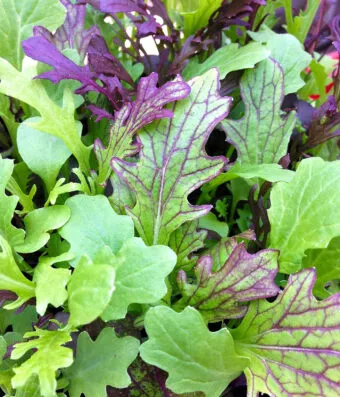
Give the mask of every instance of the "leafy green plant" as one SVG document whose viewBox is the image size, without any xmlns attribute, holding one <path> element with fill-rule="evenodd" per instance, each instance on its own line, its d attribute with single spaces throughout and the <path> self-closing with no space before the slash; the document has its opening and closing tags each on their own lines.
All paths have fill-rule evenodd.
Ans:
<svg viewBox="0 0 340 397">
<path fill-rule="evenodd" d="M 256 396 L 284 397 L 311 396 L 330 397 L 340 395 L 340 218 L 338 209 L 340 204 L 340 72 L 339 67 L 340 27 L 335 4 L 273 0 L 166 1 L 156 0 L 0 0 L 0 388 L 6 397 L 69 397 Z"/>
</svg>

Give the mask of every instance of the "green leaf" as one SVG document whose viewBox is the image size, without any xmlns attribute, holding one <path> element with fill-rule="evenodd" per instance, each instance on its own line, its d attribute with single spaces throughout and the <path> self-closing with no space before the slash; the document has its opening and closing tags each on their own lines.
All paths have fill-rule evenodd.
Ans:
<svg viewBox="0 0 340 397">
<path fill-rule="evenodd" d="M 177 313 L 166 306 L 158 306 L 148 310 L 145 319 L 145 327 L 149 337 L 148 341 L 141 346 L 140 351 L 142 359 L 148 363 L 155 365 L 169 373 L 166 386 L 175 393 L 187 393 L 201 391 L 210 397 L 219 397 L 224 390 L 232 380 L 239 376 L 248 363 L 246 358 L 236 355 L 233 340 L 228 330 L 224 328 L 216 332 L 210 332 L 204 322 L 199 312 L 188 306 L 183 312 Z"/>
<path fill-rule="evenodd" d="M 36 328 L 35 331 L 26 333 L 24 338 L 35 338 L 22 343 L 16 344 L 10 358 L 15 360 L 20 358 L 25 354 L 32 349 L 37 349 L 28 360 L 19 366 L 14 368 L 15 375 L 12 379 L 12 387 L 17 388 L 24 386 L 31 376 L 35 374 L 39 376 L 40 390 L 43 397 L 53 397 L 56 393 L 57 382 L 55 378 L 57 369 L 65 368 L 71 365 L 73 361 L 73 355 L 72 350 L 62 346 L 66 343 L 71 341 L 71 337 L 69 333 L 64 331 L 49 331 Z"/>
<path fill-rule="evenodd" d="M 326 298 L 332 295 L 332 291 L 328 291 L 324 286 L 329 282 L 340 279 L 340 237 L 334 237 L 326 248 L 322 249 L 307 250 L 305 253 L 306 255 L 303 259 L 303 268 L 310 268 L 315 267 L 317 276 L 313 291 L 318 298 Z"/>
<path fill-rule="evenodd" d="M 111 262 L 116 272 L 115 290 L 113 294 L 109 305 L 105 310 L 102 317 L 105 321 L 124 318 L 127 312 L 128 306 L 133 303 L 139 303 L 144 304 L 157 302 L 166 294 L 167 288 L 164 280 L 171 272 L 176 264 L 176 255 L 171 249 L 165 246 L 146 246 L 142 239 L 138 238 L 133 238 L 126 241 L 116 256 Z"/>
<path fill-rule="evenodd" d="M 25 384 L 24 386 L 17 389 L 16 392 L 15 397 L 41 397 L 40 389 L 39 384 L 39 379 L 37 375 L 33 375 Z"/>
<path fill-rule="evenodd" d="M 26 231 L 26 238 L 22 244 L 15 245 L 15 250 L 21 253 L 31 253 L 36 251 L 43 247 L 47 243 L 50 238 L 48 231 L 54 230 L 60 228 L 67 222 L 70 217 L 70 209 L 64 205 L 55 205 L 55 206 L 37 209 L 29 213 L 24 219 Z"/>
<path fill-rule="evenodd" d="M 169 247 L 176 253 L 177 259 L 176 268 L 186 269 L 187 270 L 191 269 L 194 265 L 197 259 L 197 257 L 188 256 L 203 247 L 204 247 L 204 241 L 207 235 L 207 232 L 202 230 L 198 230 L 198 220 L 193 221 L 185 223 L 175 231 L 171 235 L 169 241 Z"/>
<path fill-rule="evenodd" d="M 116 214 L 105 196 L 95 196 L 77 195 L 67 200 L 65 203 L 71 210 L 71 217 L 67 224 L 60 230 L 60 235 L 71 244 L 70 250 L 75 256 L 75 260 L 71 262 L 74 266 L 85 253 L 92 259 L 96 256 L 95 255 L 102 247 L 106 246 L 110 247 L 113 253 L 117 253 L 122 246 L 124 241 L 134 236 L 134 230 L 133 223 L 130 217 Z"/>
<path fill-rule="evenodd" d="M 213 129 L 228 113 L 230 102 L 230 97 L 221 98 L 218 91 L 219 85 L 217 69 L 212 69 L 204 75 L 191 80 L 187 83 L 191 88 L 191 93 L 186 99 L 178 101 L 171 107 L 175 115 L 171 120 L 164 119 L 144 128 L 139 134 L 143 146 L 141 158 L 137 164 L 125 162 L 119 159 L 113 159 L 112 164 L 114 169 L 129 185 L 135 192 L 137 204 L 132 208 L 127 208 L 128 214 L 132 216 L 139 234 L 147 244 L 167 244 L 171 233 L 186 221 L 193 220 L 209 212 L 211 206 L 193 206 L 189 204 L 187 198 L 188 194 L 221 172 L 226 161 L 224 157 L 211 157 L 207 156 L 204 149 L 205 143 Z"/>
<path fill-rule="evenodd" d="M 17 133 L 17 142 L 20 155 L 31 170 L 42 178 L 49 193 L 54 186 L 61 167 L 70 156 L 72 154 L 63 141 L 55 136 L 32 128 L 29 124 L 32 123 L 38 122 L 41 118 L 33 117 L 20 124 Z"/>
<path fill-rule="evenodd" d="M 334 68 L 334 61 L 333 59 L 331 71 L 326 68 L 322 63 L 317 61 L 313 59 L 310 65 L 310 72 L 307 77 L 307 82 L 305 86 L 299 90 L 299 97 L 304 100 L 310 100 L 310 95 L 321 95 L 317 103 L 324 103 L 327 99 L 326 86 L 332 81 L 329 75 L 331 75 Z"/>
<path fill-rule="evenodd" d="M 6 240 L 0 235 L 0 244 L 2 251 L 0 254 L 0 290 L 8 290 L 14 292 L 18 296 L 17 300 L 11 303 L 6 305 L 5 308 L 9 310 L 14 309 L 20 307 L 24 303 L 31 298 L 35 296 L 35 287 L 34 283 L 26 278 L 21 272 L 15 260 L 10 246 Z"/>
<path fill-rule="evenodd" d="M 84 256 L 79 262 L 73 273 L 70 281 L 68 285 L 68 304 L 70 312 L 69 324 L 75 327 L 90 323 L 100 316 L 109 303 L 115 287 L 114 283 L 115 279 L 115 271 L 113 267 L 107 264 L 94 264 L 88 257 Z M 96 297 L 92 300 L 90 297 Z"/>
<path fill-rule="evenodd" d="M 277 273 L 278 267 L 277 259 L 278 257 L 278 252 L 273 250 L 262 250 L 254 254 L 249 254 L 246 250 L 243 242 L 235 246 L 230 255 L 219 258 L 223 264 L 217 272 L 212 272 L 215 258 L 205 255 L 200 258 L 195 268 L 196 282 L 189 282 L 185 271 L 180 271 L 177 279 L 179 287 L 183 296 L 174 306 L 177 310 L 189 305 L 198 309 L 206 321 L 220 321 L 225 319 L 238 318 L 244 316 L 248 308 L 247 301 L 274 296 L 281 290 L 275 285 L 274 279 Z M 223 250 L 219 250 L 220 255 Z"/>
<path fill-rule="evenodd" d="M 18 126 L 19 125 L 15 120 L 14 114 L 10 111 L 10 102 L 8 97 L 4 95 L 0 94 L 0 116 L 2 120 L 5 124 L 7 128 L 11 138 L 12 143 L 16 148 L 16 134 Z"/>
<path fill-rule="evenodd" d="M 231 332 L 234 338 L 237 353 L 249 357 L 249 365 L 245 372 L 248 384 L 249 395 L 256 396 L 259 392 L 274 396 L 286 397 L 299 396 L 335 396 L 340 394 L 339 374 L 340 362 L 340 347 L 338 342 L 340 338 L 340 295 L 338 294 L 319 302 L 312 296 L 312 290 L 315 279 L 315 270 L 307 270 L 291 276 L 285 289 L 273 303 L 263 300 L 252 303 L 248 312 L 240 326 Z"/>
<path fill-rule="evenodd" d="M 291 182 L 287 183 L 280 182 L 275 185 L 271 193 L 271 207 L 268 212 L 271 227 L 270 240 L 270 247 L 280 249 L 280 272 L 287 273 L 295 272 L 301 269 L 302 259 L 306 249 L 325 248 L 333 237 L 340 235 L 340 213 L 338 209 L 340 202 L 340 161 L 326 162 L 320 158 L 304 159 L 300 164 L 294 177 Z"/>
<path fill-rule="evenodd" d="M 183 72 L 183 76 L 186 80 L 193 77 L 203 74 L 213 67 L 217 67 L 220 73 L 220 80 L 224 79 L 229 72 L 252 68 L 261 61 L 269 57 L 270 53 L 266 47 L 259 43 L 253 43 L 240 47 L 236 43 L 232 43 L 222 47 L 216 51 L 206 60 L 203 63 L 199 64 L 197 58 L 191 58 Z"/>
<path fill-rule="evenodd" d="M 0 158 L 0 225 L 0 234 L 4 239 L 8 241 L 10 245 L 14 245 L 19 244 L 23 242 L 25 233 L 22 229 L 18 229 L 12 225 L 11 221 L 16 207 L 18 202 L 18 196 L 7 196 L 5 192 L 7 185 L 11 178 L 12 173 L 14 168 L 14 163 L 12 160 L 2 159 L 0 155 Z"/>
<path fill-rule="evenodd" d="M 35 293 L 37 302 L 36 307 L 37 311 L 41 316 L 45 314 L 48 304 L 52 304 L 56 308 L 62 305 L 68 297 L 68 294 L 65 288 L 71 276 L 70 270 L 66 269 L 56 269 L 52 267 L 53 264 L 73 259 L 73 254 L 66 253 L 57 257 L 41 257 L 38 264 L 34 270 L 34 277 L 33 279 L 36 284 L 36 288 Z"/>
<path fill-rule="evenodd" d="M 40 122 L 28 123 L 34 129 L 51 134 L 62 140 L 78 161 L 79 165 L 83 172 L 89 173 L 90 168 L 89 163 L 89 159 L 91 148 L 84 145 L 79 134 L 80 126 L 80 122 L 75 120 L 74 116 L 75 108 L 71 90 L 64 90 L 63 105 L 61 108 L 53 102 L 48 95 L 42 82 L 33 78 L 37 75 L 36 62 L 31 62 L 24 65 L 21 73 L 1 57 L 0 59 L 0 92 L 24 102 L 36 109 L 41 114 Z"/>
<path fill-rule="evenodd" d="M 284 75 L 284 91 L 285 95 L 297 92 L 305 83 L 301 76 L 301 72 L 309 65 L 312 60 L 311 55 L 304 51 L 304 48 L 297 38 L 290 34 L 279 34 L 274 32 L 265 25 L 261 25 L 261 28 L 259 32 L 248 32 L 252 39 L 261 43 L 265 43 L 271 54 L 271 57 L 277 61 L 283 69 Z"/>
<path fill-rule="evenodd" d="M 83 392 L 85 396 L 102 397 L 107 397 L 106 386 L 111 386 L 117 388 L 126 388 L 131 382 L 127 369 L 137 356 L 139 345 L 139 341 L 133 337 L 127 336 L 119 339 L 115 334 L 113 328 L 104 328 L 94 342 L 86 332 L 82 332 L 78 339 L 76 357 L 72 366 L 64 372 L 70 383 L 70 397 L 79 397 Z"/>
<path fill-rule="evenodd" d="M 65 18 L 65 9 L 58 0 L 31 0 L 27 1 L 17 0 L 0 0 L 0 54 L 19 70 L 21 67 L 23 56 L 24 56 L 21 44 L 23 40 L 33 35 L 33 27 L 37 25 L 42 26 L 52 31 L 59 27 L 63 22 Z"/>
<path fill-rule="evenodd" d="M 211 212 L 198 219 L 200 220 L 199 221 L 199 228 L 213 231 L 223 238 L 228 236 L 229 230 L 228 224 L 225 222 L 219 221 L 216 216 Z"/>
<path fill-rule="evenodd" d="M 281 68 L 276 61 L 269 59 L 258 64 L 256 68 L 245 72 L 241 80 L 241 92 L 242 98 L 245 104 L 245 116 L 239 120 L 223 120 L 222 125 L 227 135 L 228 140 L 236 146 L 238 154 L 238 163 L 260 164 L 265 163 L 277 163 L 287 152 L 287 148 L 290 137 L 295 124 L 295 115 L 292 111 L 287 118 L 281 118 L 280 111 L 284 95 L 283 88 L 283 73 Z"/>
</svg>

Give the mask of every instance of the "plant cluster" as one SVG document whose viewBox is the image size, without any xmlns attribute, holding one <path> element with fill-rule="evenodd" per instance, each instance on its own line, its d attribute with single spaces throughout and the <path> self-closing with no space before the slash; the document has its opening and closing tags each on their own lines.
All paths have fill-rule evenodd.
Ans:
<svg viewBox="0 0 340 397">
<path fill-rule="evenodd" d="M 331 397 L 340 395 L 340 68 L 340 7 L 334 1 L 247 0 L 0 0 L 0 386 L 6 397 L 120 397 L 222 396 Z"/>
</svg>

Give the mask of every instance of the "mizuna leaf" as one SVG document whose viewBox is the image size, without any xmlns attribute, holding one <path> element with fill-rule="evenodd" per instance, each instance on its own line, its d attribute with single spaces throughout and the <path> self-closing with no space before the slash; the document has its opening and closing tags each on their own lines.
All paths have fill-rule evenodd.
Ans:
<svg viewBox="0 0 340 397">
<path fill-rule="evenodd" d="M 231 331 L 235 341 L 236 352 L 250 358 L 249 367 L 245 370 L 248 384 L 248 396 L 257 396 L 260 392 L 273 396 L 287 397 L 310 396 L 335 396 L 340 394 L 339 372 L 340 368 L 340 348 L 338 342 L 340 338 L 340 295 L 336 294 L 326 300 L 318 301 L 312 296 L 312 290 L 315 279 L 315 270 L 306 270 L 297 274 L 291 275 L 285 289 L 273 303 L 262 300 L 252 303 L 246 316 L 240 326 L 236 329 Z"/>
<path fill-rule="evenodd" d="M 206 321 L 218 321 L 226 319 L 237 318 L 244 316 L 247 311 L 248 307 L 245 303 L 249 301 L 274 296 L 278 294 L 280 290 L 276 285 L 274 281 L 278 268 L 277 260 L 278 256 L 278 252 L 273 250 L 262 250 L 255 254 L 249 254 L 245 248 L 244 243 L 240 243 L 233 250 L 230 255 L 225 261 L 224 265 L 216 272 L 212 272 L 213 260 L 210 256 L 204 256 L 199 259 L 195 271 L 197 282 L 193 284 L 188 283 L 187 276 L 184 271 L 180 271 L 177 278 L 179 287 L 183 296 L 181 300 L 175 304 L 175 308 L 182 308 L 186 306 L 191 306 L 199 310 Z"/>
<path fill-rule="evenodd" d="M 146 246 L 142 239 L 138 238 L 132 238 L 125 242 L 123 246 L 118 253 L 111 261 L 116 273 L 115 290 L 112 296 L 110 303 L 103 313 L 102 318 L 106 321 L 124 318 L 127 312 L 128 306 L 133 303 L 150 304 L 158 301 L 167 293 L 167 287 L 164 280 L 171 272 L 175 266 L 176 262 L 176 255 L 171 249 L 165 246 Z"/>
<path fill-rule="evenodd" d="M 124 241 L 134 236 L 134 232 L 133 223 L 130 217 L 116 214 L 112 208 L 107 198 L 103 196 L 92 196 L 78 195 L 66 200 L 65 204 L 71 209 L 71 216 L 69 221 L 60 231 L 60 235 L 71 244 L 70 252 L 74 254 L 75 258 L 71 263 L 75 266 L 81 257 L 86 253 L 92 260 L 96 253 L 104 246 L 110 247 L 113 253 L 117 253 L 122 246 Z"/>
<path fill-rule="evenodd" d="M 245 106 L 245 116 L 239 120 L 223 120 L 222 125 L 227 135 L 227 140 L 234 144 L 237 150 L 239 163 L 259 164 L 266 163 L 277 163 L 287 152 L 287 148 L 290 137 L 295 124 L 295 115 L 293 111 L 287 117 L 282 119 L 280 115 L 281 105 L 284 97 L 283 86 L 283 73 L 279 64 L 271 59 L 267 59 L 258 64 L 255 69 L 247 70 L 244 74 L 241 80 L 241 93 Z"/>
<path fill-rule="evenodd" d="M 340 279 L 340 237 L 334 237 L 326 248 L 322 249 L 307 250 L 305 253 L 306 255 L 303 259 L 303 267 L 308 268 L 315 267 L 317 276 L 313 291 L 314 294 L 319 298 L 326 298 L 332 295 L 332 291 L 325 288 L 326 284 Z"/>
<path fill-rule="evenodd" d="M 305 83 L 301 76 L 301 72 L 309 65 L 312 60 L 311 55 L 304 51 L 304 48 L 297 38 L 290 34 L 279 34 L 274 32 L 265 25 L 263 23 L 259 32 L 248 32 L 252 39 L 261 43 L 266 43 L 266 46 L 269 50 L 272 58 L 278 62 L 282 68 L 284 73 L 284 91 L 285 95 L 297 92 Z"/>
<path fill-rule="evenodd" d="M 2 0 L 0 3 L 0 52 L 1 56 L 9 61 L 13 65 L 20 70 L 22 65 L 23 53 L 21 42 L 32 34 L 34 26 L 39 25 L 51 30 L 54 30 L 63 23 L 65 16 L 65 10 L 58 0 L 32 0 L 28 1 L 16 0 Z"/>
<path fill-rule="evenodd" d="M 26 338 L 35 338 L 22 343 L 17 343 L 10 357 L 15 360 L 20 358 L 26 353 L 32 349 L 37 349 L 27 360 L 17 367 L 13 368 L 15 375 L 12 379 L 12 387 L 17 388 L 24 386 L 31 376 L 35 374 L 39 376 L 40 390 L 43 397 L 51 397 L 56 395 L 57 382 L 55 378 L 57 369 L 69 367 L 73 361 L 73 355 L 72 350 L 62 346 L 66 343 L 71 341 L 71 337 L 69 333 L 64 331 L 48 331 L 37 328 L 32 332 L 28 332 L 23 336 Z"/>
<path fill-rule="evenodd" d="M 235 354 L 233 339 L 228 330 L 224 328 L 216 332 L 210 332 L 204 322 L 200 314 L 194 308 L 188 307 L 182 312 L 178 313 L 165 306 L 152 307 L 147 313 L 144 324 L 150 340 L 141 345 L 140 352 L 142 359 L 148 363 L 155 365 L 169 373 L 166 384 L 169 389 L 176 393 L 187 393 L 201 391 L 210 397 L 219 397 L 231 381 L 240 375 L 242 371 L 248 364 L 248 359 Z"/>
<path fill-rule="evenodd" d="M 340 202 L 340 161 L 327 162 L 319 158 L 309 158 L 301 162 L 292 181 L 288 183 L 279 182 L 274 187 L 271 193 L 271 207 L 268 212 L 271 227 L 270 240 L 270 247 L 280 250 L 279 264 L 281 272 L 286 273 L 296 272 L 300 269 L 305 250 L 309 249 L 326 248 L 332 238 L 340 235 L 340 213 L 338 209 Z"/>
<path fill-rule="evenodd" d="M 11 245 L 21 244 L 23 242 L 25 234 L 24 230 L 14 227 L 11 222 L 18 202 L 18 197 L 13 195 L 9 196 L 5 193 L 6 187 L 11 178 L 13 172 L 14 166 L 14 162 L 10 160 L 4 159 L 0 157 L 0 224 L 0 235 Z"/>
<path fill-rule="evenodd" d="M 198 257 L 191 257 L 190 255 L 204 246 L 204 241 L 207 235 L 207 232 L 202 230 L 198 230 L 198 220 L 190 221 L 185 223 L 172 233 L 169 240 L 169 247 L 175 252 L 177 256 L 177 260 L 176 267 L 181 269 L 190 270 L 194 265 Z"/>
<path fill-rule="evenodd" d="M 75 361 L 71 367 L 64 372 L 70 383 L 70 397 L 79 397 L 83 392 L 85 396 L 107 397 L 106 388 L 109 385 L 116 388 L 126 388 L 131 382 L 127 369 L 137 356 L 139 347 L 139 340 L 129 336 L 118 338 L 115 334 L 113 328 L 104 328 L 94 342 L 86 332 L 82 332 L 77 341 L 77 349 Z"/>
<path fill-rule="evenodd" d="M 0 58 L 0 92 L 24 102 L 36 109 L 40 113 L 41 117 L 40 121 L 29 125 L 33 128 L 51 134 L 61 139 L 78 160 L 81 169 L 85 172 L 89 172 L 89 159 L 91 148 L 85 146 L 81 141 L 79 124 L 80 122 L 75 120 L 74 115 L 75 108 L 73 103 L 72 94 L 69 90 L 65 90 L 63 100 L 63 107 L 57 106 L 49 97 L 41 81 L 34 79 L 37 74 L 36 64 L 24 64 L 22 71 L 20 72 L 2 58 Z"/>
<path fill-rule="evenodd" d="M 26 278 L 21 272 L 13 256 L 12 250 L 10 246 L 6 240 L 0 235 L 0 244 L 2 251 L 0 254 L 0 290 L 8 290 L 13 292 L 19 297 L 15 301 L 11 303 L 6 305 L 5 308 L 9 310 L 15 309 L 19 307 L 24 303 L 31 298 L 35 296 L 35 287 L 34 283 Z"/>
<path fill-rule="evenodd" d="M 173 117 L 173 113 L 170 110 L 162 108 L 168 103 L 185 98 L 190 92 L 190 88 L 185 82 L 180 79 L 165 84 L 159 88 L 156 87 L 158 76 L 155 72 L 146 77 L 142 78 L 138 86 L 136 100 L 131 104 L 125 105 L 120 111 L 116 113 L 113 125 L 110 132 L 109 144 L 105 149 L 100 140 L 96 140 L 94 147 L 95 152 L 99 165 L 98 183 L 105 184 L 112 171 L 110 163 L 112 158 L 115 157 L 122 159 L 135 153 L 140 149 L 138 145 L 132 143 L 133 138 L 137 131 L 141 129 L 148 124 L 157 119 Z"/>
<path fill-rule="evenodd" d="M 107 264 L 94 264 L 88 257 L 84 256 L 79 262 L 73 273 L 70 281 L 68 285 L 68 304 L 70 312 L 69 324 L 76 327 L 90 323 L 100 316 L 109 303 L 113 292 L 115 289 L 114 280 L 115 282 L 115 271 L 113 267 Z M 90 297 L 96 297 L 92 300 Z"/>
<path fill-rule="evenodd" d="M 183 77 L 186 79 L 194 77 L 203 74 L 213 67 L 217 67 L 219 70 L 221 80 L 225 78 L 227 74 L 233 71 L 254 68 L 255 65 L 261 61 L 269 57 L 270 52 L 266 47 L 259 43 L 253 43 L 240 47 L 235 42 L 222 47 L 213 53 L 207 60 L 200 64 L 196 58 L 191 58 L 183 73 Z"/>
<path fill-rule="evenodd" d="M 36 251 L 43 247 L 47 243 L 50 238 L 50 234 L 46 232 L 53 230 L 58 229 L 66 223 L 70 217 L 70 209 L 64 205 L 53 205 L 55 206 L 41 208 L 34 210 L 27 215 L 24 219 L 26 230 L 26 237 L 23 243 L 14 246 L 16 251 L 22 253 L 31 253 Z"/>
<path fill-rule="evenodd" d="M 132 216 L 139 234 L 147 244 L 167 244 L 170 234 L 186 221 L 193 220 L 209 212 L 212 206 L 193 206 L 189 204 L 187 198 L 188 194 L 218 174 L 223 168 L 226 161 L 224 157 L 210 157 L 206 155 L 204 148 L 206 142 L 212 130 L 228 113 L 231 101 L 229 97 L 221 98 L 218 92 L 219 84 L 217 69 L 212 69 L 207 73 L 188 82 L 191 89 L 190 95 L 186 99 L 176 102 L 171 108 L 175 116 L 170 120 L 162 119 L 145 128 L 139 136 L 144 146 L 137 164 L 129 163 L 116 158 L 112 162 L 113 168 L 130 186 L 135 192 L 137 203 L 134 208 L 127 208 L 127 212 Z"/>
<path fill-rule="evenodd" d="M 35 292 L 37 304 L 36 309 L 41 316 L 45 314 L 48 304 L 52 304 L 56 309 L 64 303 L 68 296 L 66 289 L 66 286 L 71 276 L 70 270 L 62 268 L 53 268 L 52 265 L 59 262 L 67 261 L 73 258 L 73 255 L 66 253 L 56 257 L 41 257 L 37 266 L 34 270 L 34 277 L 33 279 L 36 284 L 36 288 Z"/>
</svg>

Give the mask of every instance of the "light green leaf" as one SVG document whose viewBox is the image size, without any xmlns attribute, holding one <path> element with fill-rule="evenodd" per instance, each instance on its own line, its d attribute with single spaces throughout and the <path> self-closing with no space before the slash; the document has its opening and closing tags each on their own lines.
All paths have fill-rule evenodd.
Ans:
<svg viewBox="0 0 340 397">
<path fill-rule="evenodd" d="M 79 165 L 83 172 L 88 173 L 90 169 L 89 160 L 91 149 L 83 144 L 79 135 L 80 122 L 75 120 L 74 116 L 75 108 L 71 90 L 64 90 L 63 107 L 60 107 L 51 100 L 46 91 L 42 82 L 33 78 L 37 75 L 36 62 L 24 63 L 22 72 L 20 72 L 4 59 L 0 57 L 0 92 L 24 102 L 36 109 L 40 113 L 41 117 L 39 122 L 31 123 L 27 123 L 33 128 L 53 135 L 62 140 L 78 161 Z"/>
<path fill-rule="evenodd" d="M 0 235 L 10 243 L 8 244 L 14 245 L 19 244 L 23 242 L 25 233 L 24 230 L 15 228 L 11 223 L 18 201 L 18 196 L 7 196 L 5 192 L 7 185 L 11 178 L 12 173 L 14 168 L 14 163 L 12 160 L 2 159 L 0 155 L 0 224 Z"/>
<path fill-rule="evenodd" d="M 115 279 L 115 271 L 113 267 L 107 264 L 94 264 L 88 257 L 84 256 L 79 262 L 73 273 L 70 281 L 68 285 L 68 304 L 70 312 L 69 324 L 75 327 L 90 323 L 100 316 L 109 303 L 115 287 L 114 283 Z"/>
<path fill-rule="evenodd" d="M 223 237 L 227 237 L 229 230 L 228 224 L 225 222 L 219 221 L 216 216 L 216 215 L 211 212 L 198 219 L 200 220 L 199 221 L 199 228 L 210 230 L 215 232 L 223 238 Z"/>
<path fill-rule="evenodd" d="M 17 142 L 20 155 L 31 170 L 42 178 L 49 193 L 54 186 L 61 167 L 70 156 L 72 154 L 63 141 L 55 136 L 35 129 L 30 126 L 31 123 L 39 122 L 40 118 L 34 117 L 26 120 L 22 123 L 20 125 L 17 132 Z M 81 135 L 81 130 L 79 132 Z"/>
<path fill-rule="evenodd" d="M 131 382 L 127 369 L 137 356 L 139 345 L 139 341 L 133 337 L 127 336 L 119 339 L 115 334 L 113 328 L 104 328 L 94 342 L 86 332 L 82 332 L 78 339 L 76 357 L 72 366 L 64 372 L 70 383 L 70 397 L 79 397 L 83 392 L 85 396 L 102 397 L 107 397 L 106 386 L 111 386 L 117 388 L 126 388 Z"/>
<path fill-rule="evenodd" d="M 277 163 L 287 152 L 287 148 L 290 137 L 295 124 L 295 115 L 292 111 L 287 118 L 281 118 L 280 111 L 284 95 L 283 90 L 283 75 L 281 67 L 274 60 L 268 59 L 258 64 L 256 68 L 245 72 L 241 80 L 241 93 L 245 106 L 245 114 L 243 118 L 239 120 L 223 120 L 222 125 L 227 135 L 227 139 L 236 146 L 238 154 L 238 163 L 260 164 L 265 163 Z"/>
<path fill-rule="evenodd" d="M 252 39 L 261 43 L 266 43 L 266 46 L 271 53 L 271 57 L 277 61 L 283 69 L 284 75 L 284 89 L 285 95 L 297 92 L 305 83 L 301 77 L 301 72 L 309 65 L 312 60 L 311 55 L 306 52 L 297 38 L 290 34 L 279 34 L 274 32 L 265 25 L 261 25 L 261 28 L 259 32 L 248 32 Z"/>
<path fill-rule="evenodd" d="M 37 375 L 34 375 L 30 377 L 30 378 L 25 384 L 24 386 L 17 389 L 16 392 L 15 397 L 42 397 L 40 391 L 39 383 L 39 379 Z"/>
<path fill-rule="evenodd" d="M 164 280 L 171 272 L 175 266 L 177 258 L 174 252 L 169 248 L 165 246 L 146 246 L 142 239 L 138 238 L 133 238 L 126 241 L 116 256 L 110 261 L 116 272 L 115 290 L 113 294 L 109 305 L 104 312 L 102 317 L 105 321 L 124 318 L 127 312 L 128 306 L 133 303 L 154 303 L 161 299 L 167 292 L 167 288 Z"/>
<path fill-rule="evenodd" d="M 317 105 L 323 103 L 327 100 L 326 86 L 333 80 L 329 77 L 331 74 L 335 67 L 334 60 L 330 69 L 325 66 L 322 62 L 317 62 L 314 58 L 310 64 L 310 72 L 306 78 L 307 82 L 304 87 L 299 90 L 299 98 L 306 100 L 310 100 L 310 95 L 320 95 L 320 97 L 317 101 Z"/>
<path fill-rule="evenodd" d="M 10 246 L 6 240 L 0 235 L 0 244 L 2 251 L 0 254 L 0 290 L 8 290 L 14 292 L 18 296 L 17 300 L 11 303 L 6 305 L 5 308 L 9 310 L 14 309 L 20 307 L 24 303 L 31 298 L 35 296 L 35 287 L 34 283 L 26 278 L 21 272 L 15 260 Z"/>
<path fill-rule="evenodd" d="M 240 47 L 236 44 L 232 43 L 217 50 L 205 61 L 199 65 L 197 58 L 191 58 L 183 72 L 183 76 L 186 80 L 204 73 L 213 67 L 217 67 L 220 73 L 220 80 L 224 79 L 229 72 L 251 68 L 261 61 L 269 57 L 270 52 L 266 47 L 259 43 L 253 43 Z"/>
<path fill-rule="evenodd" d="M 70 270 L 60 268 L 56 269 L 52 267 L 53 264 L 65 261 L 71 260 L 74 256 L 68 252 L 57 257 L 41 257 L 38 264 L 34 270 L 34 275 L 33 280 L 36 284 L 36 288 L 35 292 L 37 304 L 36 305 L 37 311 L 41 316 L 45 314 L 48 304 L 52 304 L 56 308 L 62 305 L 68 297 L 68 294 L 65 288 L 71 276 Z"/>
<path fill-rule="evenodd" d="M 340 213 L 338 209 L 340 205 L 340 161 L 326 162 L 320 158 L 304 159 L 300 164 L 294 177 L 291 182 L 287 183 L 280 182 L 275 185 L 271 193 L 271 206 L 268 213 L 271 226 L 270 241 L 270 247 L 280 249 L 280 272 L 289 273 L 300 270 L 305 249 L 325 248 L 333 237 L 340 235 Z"/>
<path fill-rule="evenodd" d="M 155 365 L 169 373 L 166 384 L 169 389 L 176 393 L 186 393 L 201 391 L 210 397 L 219 397 L 224 390 L 232 380 L 239 376 L 248 363 L 246 358 L 236 355 L 233 340 L 228 330 L 224 328 L 216 332 L 209 331 L 198 311 L 189 306 L 179 314 L 166 306 L 158 306 L 148 310 L 145 319 L 145 327 L 149 337 L 148 341 L 141 346 L 140 353 L 143 360 L 150 364 Z"/>
<path fill-rule="evenodd" d="M 303 259 L 303 267 L 308 268 L 315 267 L 316 269 L 317 277 L 313 292 L 319 298 L 326 298 L 332 295 L 332 291 L 328 291 L 324 286 L 329 282 L 340 279 L 340 237 L 334 237 L 326 248 L 322 249 L 307 250 L 305 253 L 306 255 Z"/>
<path fill-rule="evenodd" d="M 80 258 L 86 253 L 92 260 L 98 251 L 105 246 L 109 246 L 114 254 L 117 253 L 122 246 L 124 241 L 134 236 L 134 230 L 133 223 L 130 217 L 116 214 L 105 196 L 93 196 L 77 195 L 67 200 L 65 203 L 71 210 L 71 217 L 67 224 L 60 230 L 60 235 L 71 244 L 70 252 L 75 255 L 75 259 L 71 264 L 76 265 Z"/>
<path fill-rule="evenodd" d="M 340 313 L 339 308 L 340 298 L 339 294 L 334 295 L 326 300 L 318 301 L 312 295 L 312 290 L 315 279 L 315 271 L 310 269 L 290 276 L 288 283 L 285 289 L 274 302 L 270 303 L 265 300 L 259 300 L 251 304 L 247 314 L 239 327 L 231 332 L 234 338 L 237 353 L 249 357 L 249 365 L 245 372 L 247 379 L 249 396 L 257 396 L 260 392 L 272 396 L 288 397 L 297 396 L 336 396 L 340 394 L 339 374 L 340 364 Z"/>
<path fill-rule="evenodd" d="M 40 387 L 40 391 L 43 397 L 54 397 L 56 393 L 57 382 L 55 378 L 57 370 L 68 367 L 73 363 L 73 355 L 72 350 L 62 346 L 66 343 L 71 341 L 71 337 L 69 333 L 64 331 L 49 331 L 36 328 L 34 332 L 29 332 L 24 335 L 25 338 L 35 338 L 25 342 L 16 344 L 10 358 L 15 360 L 19 359 L 26 353 L 32 349 L 38 349 L 24 363 L 19 366 L 14 368 L 15 375 L 12 379 L 12 386 L 15 388 L 23 387 L 32 375 L 36 374 L 39 378 Z"/>
<path fill-rule="evenodd" d="M 23 40 L 33 35 L 33 27 L 37 25 L 42 26 L 52 31 L 59 27 L 63 22 L 65 18 L 65 9 L 58 0 L 31 0 L 27 1 L 19 0 L 0 0 L 0 54 L 19 70 L 21 68 L 22 60 L 24 55 L 21 44 Z"/>
<path fill-rule="evenodd" d="M 21 253 L 31 253 L 36 251 L 43 247 L 47 243 L 50 238 L 48 231 L 54 230 L 60 228 L 67 222 L 70 217 L 70 209 L 64 205 L 55 205 L 55 206 L 37 209 L 29 213 L 24 219 L 27 236 L 22 244 L 15 245 L 15 250 Z"/>
</svg>

